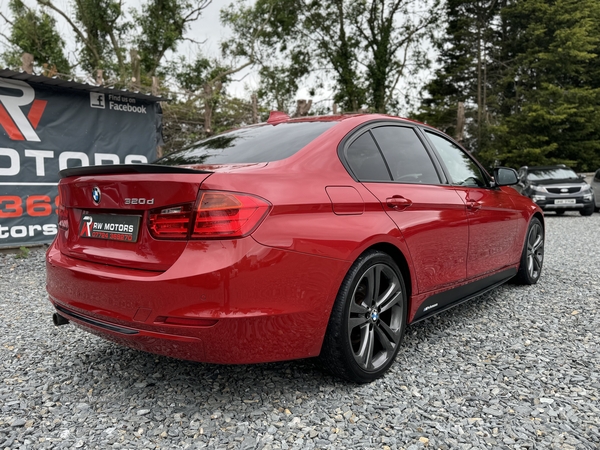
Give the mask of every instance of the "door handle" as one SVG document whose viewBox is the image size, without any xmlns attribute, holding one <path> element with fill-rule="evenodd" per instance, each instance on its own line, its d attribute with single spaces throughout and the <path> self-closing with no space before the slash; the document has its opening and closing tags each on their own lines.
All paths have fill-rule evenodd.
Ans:
<svg viewBox="0 0 600 450">
<path fill-rule="evenodd" d="M 475 211 L 479 210 L 482 206 L 481 202 L 470 200 L 468 200 L 466 204 L 468 209 Z"/>
<path fill-rule="evenodd" d="M 398 195 L 395 195 L 395 196 L 387 198 L 386 201 L 387 206 L 388 206 L 393 209 L 398 210 L 402 210 L 407 208 L 412 205 L 412 201 L 408 199 Z"/>
</svg>

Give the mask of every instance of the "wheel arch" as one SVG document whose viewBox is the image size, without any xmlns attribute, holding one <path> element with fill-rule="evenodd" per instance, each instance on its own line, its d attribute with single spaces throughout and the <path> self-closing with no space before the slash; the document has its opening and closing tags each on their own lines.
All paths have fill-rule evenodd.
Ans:
<svg viewBox="0 0 600 450">
<path fill-rule="evenodd" d="M 407 297 L 407 311 L 410 311 L 411 296 L 414 291 L 413 286 L 413 281 L 412 276 L 408 262 L 402 251 L 392 244 L 383 242 L 372 245 L 363 252 L 363 253 L 370 250 L 376 250 L 384 252 L 390 256 L 398 266 L 404 279 Z"/>
<path fill-rule="evenodd" d="M 537 218 L 540 222 L 545 233 L 545 224 L 544 217 L 542 213 L 538 211 L 536 211 L 532 216 L 531 218 Z"/>
</svg>

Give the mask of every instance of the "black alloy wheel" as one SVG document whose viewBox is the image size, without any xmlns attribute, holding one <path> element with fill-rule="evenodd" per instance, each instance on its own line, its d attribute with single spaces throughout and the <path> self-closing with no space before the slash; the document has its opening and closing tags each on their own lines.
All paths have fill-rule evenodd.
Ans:
<svg viewBox="0 0 600 450">
<path fill-rule="evenodd" d="M 534 217 L 531 220 L 529 225 L 518 272 L 515 278 L 518 283 L 528 285 L 536 284 L 541 274 L 543 264 L 544 252 L 544 229 L 542 224 L 538 218 Z"/>
<path fill-rule="evenodd" d="M 342 284 L 332 311 L 321 355 L 322 362 L 331 372 L 348 380 L 360 383 L 370 382 L 382 376 L 393 363 L 400 346 L 406 325 L 407 303 L 406 289 L 402 275 L 393 259 L 383 252 L 372 250 L 362 255 L 352 266 Z"/>
</svg>

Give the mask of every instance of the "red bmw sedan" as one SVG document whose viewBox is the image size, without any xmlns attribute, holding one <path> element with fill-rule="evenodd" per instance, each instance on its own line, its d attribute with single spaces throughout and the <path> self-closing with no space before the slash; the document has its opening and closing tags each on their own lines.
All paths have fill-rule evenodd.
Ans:
<svg viewBox="0 0 600 450">
<path fill-rule="evenodd" d="M 71 168 L 61 171 L 58 236 L 47 252 L 47 287 L 57 326 L 69 323 L 107 339 L 140 350 L 183 359 L 222 364 L 240 364 L 318 357 L 333 374 L 357 382 L 368 382 L 383 375 L 393 363 L 407 325 L 434 315 L 512 279 L 524 284 L 535 284 L 541 275 L 544 247 L 544 219 L 540 208 L 509 186 L 518 182 L 514 169 L 496 168 L 493 179 L 478 162 L 449 137 L 423 124 L 382 115 L 329 116 L 294 119 L 275 112 L 266 123 L 234 130 L 204 140 L 146 165 L 124 165 Z"/>
</svg>

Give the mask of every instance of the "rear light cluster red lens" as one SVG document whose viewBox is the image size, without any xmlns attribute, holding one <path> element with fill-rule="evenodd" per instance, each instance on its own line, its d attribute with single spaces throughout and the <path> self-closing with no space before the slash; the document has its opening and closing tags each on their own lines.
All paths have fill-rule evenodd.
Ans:
<svg viewBox="0 0 600 450">
<path fill-rule="evenodd" d="M 151 234 L 154 238 L 171 239 L 187 239 L 189 232 L 189 224 L 191 220 L 193 204 L 185 204 L 171 207 L 152 210 L 149 216 L 149 226 Z"/>
<path fill-rule="evenodd" d="M 247 194 L 218 191 L 201 191 L 196 205 L 186 204 L 151 210 L 149 217 L 149 227 L 151 235 L 157 239 L 189 239 L 233 238 L 247 236 L 260 224 L 270 209 L 270 204 L 263 199 Z"/>
<path fill-rule="evenodd" d="M 69 228 L 68 212 L 67 208 L 63 205 L 59 204 L 57 209 L 58 221 L 58 227 L 63 230 L 68 230 Z"/>
</svg>

